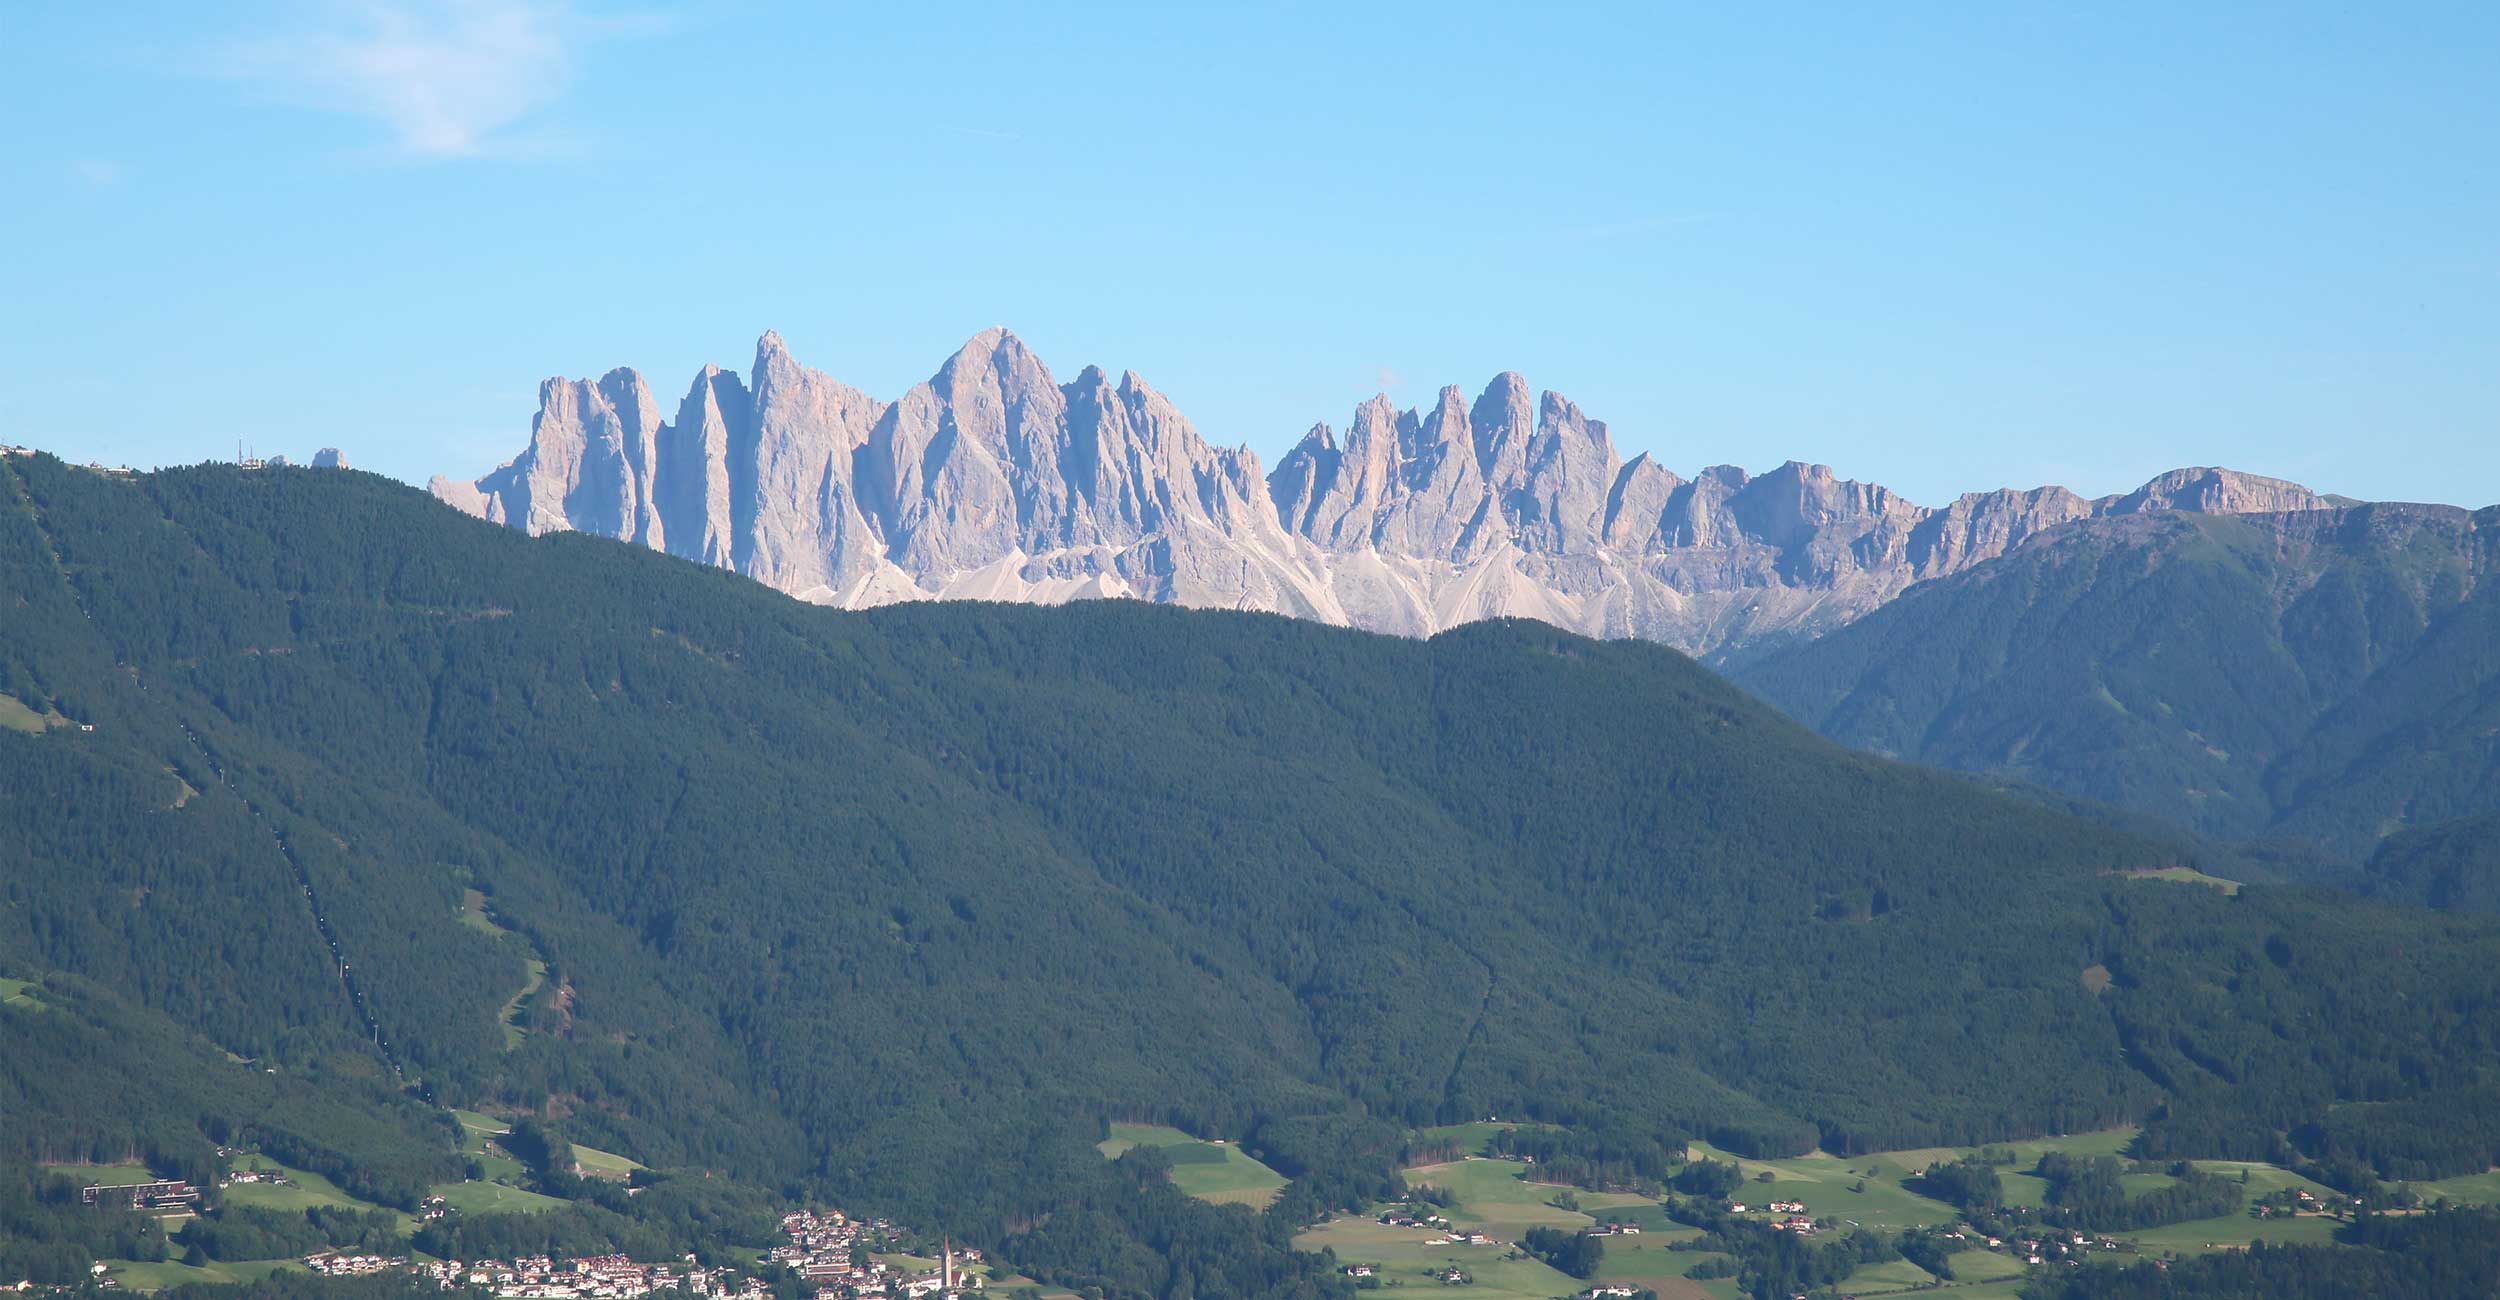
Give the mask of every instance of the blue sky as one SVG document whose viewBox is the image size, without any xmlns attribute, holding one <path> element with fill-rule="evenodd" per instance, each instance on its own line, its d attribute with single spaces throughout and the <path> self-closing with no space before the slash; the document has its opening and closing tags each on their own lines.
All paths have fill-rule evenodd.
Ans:
<svg viewBox="0 0 2500 1300">
<path fill-rule="evenodd" d="M 1931 503 L 2000 484 L 2119 491 L 2175 464 L 2222 463 L 2365 497 L 2500 502 L 2500 5 L 1341 6 L 1215 10 L 1189 6 L 373 3 L 17 5 L 0 12 L 0 439 L 142 465 L 339 444 L 356 463 L 406 478 L 483 472 L 523 446 L 539 378 L 637 365 L 670 405 L 704 361 L 745 369 L 758 332 L 778 328 L 801 359 L 890 399 L 984 326 L 1012 326 L 1059 371 L 1134 368 L 1175 398 L 1209 438 L 1275 456 L 1316 419 L 1339 424 L 1375 389 L 1408 403 L 1515 368 L 1609 421 L 1626 455 L 1649 449 L 1674 469 L 1812 459 Z"/>
</svg>

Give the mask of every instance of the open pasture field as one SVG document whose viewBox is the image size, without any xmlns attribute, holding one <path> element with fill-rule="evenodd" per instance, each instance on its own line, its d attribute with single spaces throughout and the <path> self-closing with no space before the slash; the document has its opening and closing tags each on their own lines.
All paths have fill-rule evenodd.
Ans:
<svg viewBox="0 0 2500 1300">
<path fill-rule="evenodd" d="M 1680 1288 L 1700 1288 L 1704 1284 L 1683 1278 L 1684 1272 L 1704 1260 L 1715 1257 L 1713 1252 L 1673 1251 L 1671 1243 L 1698 1236 L 1696 1229 L 1678 1228 L 1671 1232 L 1645 1233 L 1637 1237 L 1612 1237 L 1605 1241 L 1605 1255 L 1596 1280 L 1637 1285 L 1658 1291 L 1662 1298 L 1673 1294 Z M 1690 1292 L 1696 1295 L 1704 1293 L 1697 1289 Z"/>
<path fill-rule="evenodd" d="M 286 1186 L 258 1183 L 236 1185 L 218 1193 L 224 1203 L 297 1213 L 316 1206 L 342 1207 L 361 1211 L 384 1208 L 353 1196 L 322 1175 L 289 1167 L 254 1152 L 235 1156 L 233 1168 L 279 1172 L 290 1180 Z M 417 1221 L 407 1213 L 395 1211 L 401 1232 L 413 1231 Z"/>
<path fill-rule="evenodd" d="M 1946 1224 L 1959 1218 L 1952 1206 L 1910 1192 L 1905 1183 L 1932 1163 L 1959 1159 L 1979 1148 L 1925 1148 L 1840 1158 L 1823 1153 L 1769 1161 L 1745 1160 L 1696 1142 L 1693 1153 L 1736 1162 L 1749 1179 L 1732 1198 L 1753 1202 L 1775 1199 L 1803 1201 L 1814 1216 L 1886 1230 L 1921 1224 Z M 2328 1241 L 2337 1226 L 2334 1220 L 2312 1217 L 2261 1221 L 2240 1213 L 2114 1235 L 2156 1258 L 2243 1247 L 2258 1239 L 2279 1243 Z M 2042 1205 L 2046 1182 L 2026 1172 L 2048 1151 L 2122 1157 L 2134 1129 L 2110 1130 L 1997 1144 L 2012 1151 L 2016 1161 L 1998 1171 L 2009 1205 Z M 2303 1189 L 2322 1197 L 2333 1192 L 2276 1165 L 2259 1162 L 2199 1161 L 2199 1167 L 2234 1178 L 2247 1173 L 2246 1196 L 2251 1200 L 2285 1188 Z M 1980 1293 L 1964 1282 L 2011 1287 L 2020 1270 L 2015 1261 L 1983 1251 L 1956 1255 L 1957 1282 L 1938 1289 L 1943 1294 L 1981 1300 Z M 2427 1196 L 2447 1189 L 2456 1199 L 2500 1202 L 2500 1172 L 2417 1187 Z M 2129 1194 L 2138 1195 L 2176 1183 L 2167 1173 L 2126 1173 L 2121 1180 Z M 1854 1278 L 1845 1290 L 1873 1293 L 1872 1278 Z M 1754 1181 L 1764 1171 L 1774 1175 L 1770 1183 Z M 1851 1192 L 1862 1179 L 1864 1191 Z"/>
<path fill-rule="evenodd" d="M 500 1147 L 489 1149 L 489 1140 L 507 1133 L 510 1128 L 505 1121 L 475 1111 L 453 1110 L 462 1127 L 461 1153 L 479 1161 L 487 1181 L 516 1184 L 527 1176 L 527 1169 L 520 1161 L 502 1152 Z"/>
<path fill-rule="evenodd" d="M 156 1181 L 159 1176 L 143 1165 L 135 1162 L 105 1164 L 83 1163 L 48 1164 L 43 1167 L 46 1172 L 75 1180 L 84 1185 L 125 1186 Z"/>
<path fill-rule="evenodd" d="M 481 1181 L 438 1185 L 431 1189 L 432 1194 L 443 1198 L 448 1205 L 463 1214 L 534 1212 L 566 1206 L 568 1202 L 500 1182 Z"/>
<path fill-rule="evenodd" d="M 2034 1165 L 2043 1154 L 2054 1151 L 2077 1156 L 2122 1155 L 2139 1130 L 2131 1126 L 2082 1133 L 1988 1144 L 1992 1147 L 2012 1151 L 2016 1162 L 2008 1168 L 2026 1169 Z M 1913 1175 L 1931 1164 L 1956 1160 L 1980 1151 L 1979 1146 L 1919 1148 L 1877 1153 L 1853 1160 L 1885 1162 L 1899 1167 Z"/>
<path fill-rule="evenodd" d="M 1378 1264 L 1382 1290 L 1427 1292 L 1431 1295 L 1453 1290 L 1471 1300 L 1544 1300 L 1575 1295 L 1589 1285 L 1532 1258 L 1506 1257 L 1511 1252 L 1495 1247 L 1440 1247 Z M 1461 1268 L 1472 1281 L 1466 1287 L 1450 1288 L 1440 1280 L 1442 1269 Z"/>
<path fill-rule="evenodd" d="M 1340 1261 L 1378 1266 L 1382 1289 L 1441 1288 L 1440 1272 L 1455 1265 L 1474 1280 L 1463 1292 L 1472 1300 L 1538 1300 L 1576 1294 L 1592 1283 L 1571 1278 L 1532 1258 L 1510 1258 L 1512 1245 L 1531 1227 L 1586 1228 L 1595 1222 L 1587 1213 L 1564 1210 L 1545 1203 L 1564 1188 L 1523 1181 L 1527 1166 L 1507 1161 L 1469 1159 L 1408 1170 L 1408 1181 L 1447 1191 L 1454 1201 L 1444 1212 L 1458 1228 L 1484 1231 L 1500 1244 L 1471 1246 L 1434 1241 L 1440 1232 L 1382 1225 L 1374 1215 L 1335 1217 L 1301 1234 L 1294 1244 L 1304 1250 L 1332 1249 Z M 1574 1191 L 1584 1207 L 1616 1209 L 1645 1228 L 1641 1235 L 1609 1237 L 1597 1281 L 1635 1283 L 1674 1300 L 1735 1296 L 1731 1281 L 1696 1282 L 1681 1275 L 1708 1255 L 1671 1250 L 1672 1243 L 1699 1235 L 1694 1229 L 1668 1224 L 1654 1204 L 1638 1198 Z"/>
<path fill-rule="evenodd" d="M 529 999 L 543 987 L 548 968 L 546 964 L 534 951 L 525 957 L 527 971 L 524 984 L 501 1008 L 499 1015 L 508 1050 L 517 1047 L 527 1034 L 519 1019 Z M 461 923 L 482 933 L 500 937 L 513 933 L 492 919 L 485 894 L 474 888 L 462 890 Z"/>
<path fill-rule="evenodd" d="M 1499 1132 L 1522 1127 L 1518 1124 L 1498 1121 L 1476 1121 L 1471 1123 L 1430 1127 L 1413 1131 L 1412 1144 L 1420 1149 L 1447 1148 L 1463 1155 L 1481 1155 L 1487 1143 Z"/>
<path fill-rule="evenodd" d="M 1218 1204 L 1246 1204 L 1254 1209 L 1265 1208 L 1287 1180 L 1229 1142 L 1207 1142 L 1167 1126 L 1114 1123 L 1110 1137 L 1097 1146 L 1107 1158 L 1113 1158 L 1136 1146 L 1156 1147 L 1171 1161 L 1173 1181 L 1185 1194 Z"/>
<path fill-rule="evenodd" d="M 1880 1263 L 1863 1265 L 1840 1283 L 1837 1289 L 1846 1295 L 1869 1295 L 1927 1287 L 1937 1280 L 1933 1274 L 1906 1260 L 1897 1259 Z"/>
<path fill-rule="evenodd" d="M 1566 1188 L 1523 1181 L 1531 1167 L 1517 1162 L 1472 1157 L 1436 1165 L 1418 1166 L 1404 1172 L 1408 1184 L 1434 1187 L 1456 1199 L 1445 1214 L 1458 1227 L 1483 1231 L 1504 1242 L 1516 1241 L 1533 1226 L 1575 1230 L 1592 1225 L 1595 1220 L 1585 1212 L 1558 1208 L 1548 1203 Z M 1638 1198 L 1606 1198 L 1593 1193 L 1572 1191 L 1585 1208 L 1592 1201 L 1623 1199 L 1638 1203 Z"/>
<path fill-rule="evenodd" d="M 1437 1232 L 1383 1225 L 1372 1215 L 1335 1215 L 1297 1235 L 1295 1242 L 1298 1249 L 1313 1251 L 1333 1248 L 1342 1262 L 1382 1264 L 1422 1258 L 1427 1248 L 1423 1244 Z"/>
<path fill-rule="evenodd" d="M 2500 1169 L 2477 1174 L 2462 1175 L 2446 1179 L 2415 1184 L 2414 1188 L 2426 1201 L 2442 1198 L 2470 1204 L 2500 1204 Z"/>
<path fill-rule="evenodd" d="M 1749 1180 L 1735 1200 L 1802 1200 L 1816 1217 L 1835 1215 L 1878 1229 L 1948 1222 L 1959 1216 L 1951 1206 L 1911 1192 L 1905 1184 L 1932 1164 L 1952 1162 L 1977 1152 L 1979 1147 L 1931 1147 L 1840 1157 L 1817 1151 L 1803 1156 L 1763 1161 L 1734 1156 L 1704 1143 L 1692 1143 L 1693 1154 L 1737 1163 Z M 2120 1155 L 2137 1130 L 2131 1127 L 1994 1144 L 2013 1153 L 2015 1162 L 1999 1169 L 2007 1204 L 2041 1205 L 2046 1183 L 2027 1173 L 2043 1154 L 2054 1150 L 2077 1156 Z M 2148 1190 L 2171 1181 L 2165 1175 L 2128 1175 L 2130 1191 Z M 1766 1170 L 1775 1176 L 1769 1184 L 1753 1181 Z M 1850 1192 L 1862 1178 L 1866 1184 L 1864 1192 Z"/>
<path fill-rule="evenodd" d="M 2121 1239 L 2132 1242 L 2147 1256 L 2174 1256 L 2200 1254 L 2215 1250 L 2244 1248 L 2258 1239 L 2277 1244 L 2318 1244 L 2332 1241 L 2342 1222 L 2328 1217 L 2307 1215 L 2284 1219 L 2260 1220 L 2244 1214 L 2185 1222 L 2119 1234 Z"/>
<path fill-rule="evenodd" d="M 456 1109 L 450 1112 L 460 1124 L 468 1137 L 482 1144 L 484 1138 L 500 1136 L 509 1131 L 509 1125 L 507 1121 L 472 1110 Z"/>
<path fill-rule="evenodd" d="M 1957 1283 L 1976 1283 L 2018 1280 L 2025 1274 L 2025 1266 L 2011 1255 L 1988 1250 L 1968 1250 L 1949 1256 L 1949 1262 Z"/>
<path fill-rule="evenodd" d="M 1730 1198 L 1756 1206 L 1772 1200 L 1801 1201 L 1811 1215 L 1885 1231 L 1957 1221 L 1960 1213 L 1951 1206 L 1907 1190 L 1903 1183 L 1932 1162 L 1924 1158 L 1906 1162 L 1896 1155 L 1878 1154 L 1843 1158 L 1818 1152 L 1768 1162 L 1741 1158 L 1695 1142 L 1692 1153 L 1737 1163 L 1747 1180 Z M 1773 1175 L 1768 1183 L 1759 1179 L 1764 1172 Z"/>
<path fill-rule="evenodd" d="M 2146 870 L 2128 871 L 2123 873 L 2127 878 L 2200 885 L 2219 890 L 2227 895 L 2236 895 L 2242 887 L 2240 882 L 2207 874 L 2188 867 L 2175 866 Z"/>
<path fill-rule="evenodd" d="M 1944 1297 L 1953 1300 L 2023 1300 L 2022 1282 L 2018 1279 L 1967 1284 L 1949 1284 L 1945 1287 L 1918 1294 Z"/>
<path fill-rule="evenodd" d="M 12 696 L 0 693 L 0 728 L 31 734 L 41 734 L 51 727 L 69 726 L 69 720 L 50 708 L 38 711 Z"/>
<path fill-rule="evenodd" d="M 2247 1199 L 2253 1201 L 2275 1192 L 2287 1189 L 2306 1190 L 2314 1196 L 2325 1198 L 2339 1195 L 2331 1189 L 2272 1163 L 2210 1160 L 2192 1161 L 2196 1168 L 2236 1180 L 2245 1174 L 2247 1179 L 2244 1188 Z"/>
<path fill-rule="evenodd" d="M 633 1171 L 643 1169 L 643 1165 L 625 1156 L 576 1144 L 572 1147 L 576 1163 L 585 1175 L 623 1180 Z"/>
<path fill-rule="evenodd" d="M 251 1261 L 211 1261 L 198 1267 L 170 1260 L 160 1262 L 106 1261 L 112 1279 L 121 1288 L 136 1291 L 155 1291 L 188 1284 L 238 1284 L 258 1281 L 276 1272 L 302 1271 L 301 1264 L 291 1259 Z"/>
</svg>

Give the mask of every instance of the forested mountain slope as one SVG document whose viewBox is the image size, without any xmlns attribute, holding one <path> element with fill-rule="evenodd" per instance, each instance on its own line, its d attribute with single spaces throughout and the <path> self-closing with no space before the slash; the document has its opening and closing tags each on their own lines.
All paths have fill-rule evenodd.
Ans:
<svg viewBox="0 0 2500 1300">
<path fill-rule="evenodd" d="M 2235 896 L 2112 874 L 2182 863 L 2176 849 L 1823 741 L 1671 651 L 1498 622 L 1412 642 L 1277 618 L 1104 603 L 1055 610 L 954 603 L 849 614 L 801 605 L 744 579 L 601 539 L 497 529 L 365 474 L 213 467 L 122 479 L 15 456 L 0 474 L 0 685 L 21 725 L 0 732 L 0 974 L 89 978 L 286 1075 L 357 1077 L 444 1103 L 540 1111 L 579 1139 L 665 1167 L 719 1168 L 1017 1242 L 1023 1259 L 1176 1249 L 1144 1227 L 1089 1145 L 1104 1114 L 1245 1135 L 1288 1115 L 1367 1114 L 1406 1124 L 1502 1115 L 1605 1122 L 1762 1151 L 1896 1147 L 2153 1119 L 2147 1142 L 2224 1151 L 2276 1140 L 2348 1099 L 2403 1104 L 2386 1123 L 2411 1141 L 2500 1067 L 2500 981 L 2491 922 L 2252 887 Z M 2366 1162 L 2377 1130 L 2347 1123 L 2330 1140 Z M 511 1045 L 498 1018 L 545 962 Z"/>
<path fill-rule="evenodd" d="M 2370 858 L 2364 884 L 2372 895 L 2453 911 L 2500 912 L 2500 813 L 2472 817 L 2392 834 Z"/>
<path fill-rule="evenodd" d="M 1741 670 L 1743 682 L 1826 734 L 1858 748 L 1966 770 L 1996 773 L 2161 816 L 2222 836 L 2306 836 L 2358 861 L 2385 832 L 2500 808 L 2500 585 L 2500 510 L 2382 504 L 2265 515 L 2151 515 L 2077 522 L 1989 564 L 1923 585 L 1854 625 Z"/>
</svg>

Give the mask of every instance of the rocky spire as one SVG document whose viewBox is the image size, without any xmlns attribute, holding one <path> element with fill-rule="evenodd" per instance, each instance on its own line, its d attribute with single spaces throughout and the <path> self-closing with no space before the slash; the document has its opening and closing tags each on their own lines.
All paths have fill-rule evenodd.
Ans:
<svg viewBox="0 0 2500 1300">
<path fill-rule="evenodd" d="M 733 563 L 740 570 L 794 594 L 836 594 L 859 582 L 873 570 L 878 536 L 870 521 L 874 503 L 862 505 L 857 455 L 887 408 L 862 392 L 794 360 L 778 334 L 768 331 L 758 340 L 752 372 L 752 448 L 741 455 L 733 441 L 729 472 Z"/>
<path fill-rule="evenodd" d="M 755 444 L 753 398 L 735 373 L 707 364 L 679 404 L 676 420 L 663 428 L 658 457 L 659 474 L 654 499 L 671 553 L 728 568 L 736 563 L 735 539 L 743 531 L 733 503 L 744 502 L 751 510 Z"/>
<path fill-rule="evenodd" d="M 2126 495 L 2090 501 L 2058 488 L 1973 494 L 1932 510 L 1802 461 L 1756 476 L 1722 465 L 1685 480 L 1644 454 L 1622 463 L 1605 423 L 1510 372 L 1495 377 L 1472 402 L 1446 387 L 1424 408 L 1399 411 L 1384 394 L 1361 403 L 1343 434 L 1318 424 L 1266 476 L 1247 447 L 1214 447 L 1143 377 L 1089 366 L 1065 385 L 1010 331 L 979 333 L 891 406 L 798 362 L 776 333 L 759 338 L 748 377 L 706 366 L 665 423 L 636 371 L 544 382 L 529 446 L 510 463 L 472 482 L 434 480 L 440 498 L 487 519 L 532 531 L 587 530 L 733 568 L 806 599 L 851 606 L 942 596 L 1047 602 L 1106 595 L 1264 610 L 1415 635 L 1498 614 L 1540 617 L 1599 636 L 1645 636 L 1705 654 L 1820 632 L 1873 609 L 1913 583 L 1983 563 L 2066 523 L 2103 514 L 2312 510 L 2340 504 L 2293 484 L 2215 468 L 2176 470 Z"/>
</svg>

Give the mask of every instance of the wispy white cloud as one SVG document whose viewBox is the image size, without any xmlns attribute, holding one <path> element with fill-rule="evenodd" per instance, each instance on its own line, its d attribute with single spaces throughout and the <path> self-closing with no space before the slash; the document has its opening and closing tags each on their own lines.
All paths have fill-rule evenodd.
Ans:
<svg viewBox="0 0 2500 1300">
<path fill-rule="evenodd" d="M 1373 377 L 1375 389 L 1384 393 L 1402 388 L 1406 381 L 1402 371 L 1392 366 L 1384 364 L 1376 367 Z"/>
<path fill-rule="evenodd" d="M 70 169 L 77 178 L 92 187 L 101 188 L 115 184 L 123 177 L 123 170 L 120 164 L 111 160 L 99 159 L 77 159 L 70 162 Z"/>
<path fill-rule="evenodd" d="M 221 70 L 289 103 L 368 118 L 386 128 L 397 151 L 421 158 L 455 158 L 527 151 L 537 138 L 523 134 L 532 117 L 562 97 L 576 80 L 583 45 L 604 37 L 651 33 L 663 25 L 653 18 L 593 19 L 561 0 L 338 0 L 312 9 L 288 29 L 242 37 L 219 51 Z"/>
</svg>

